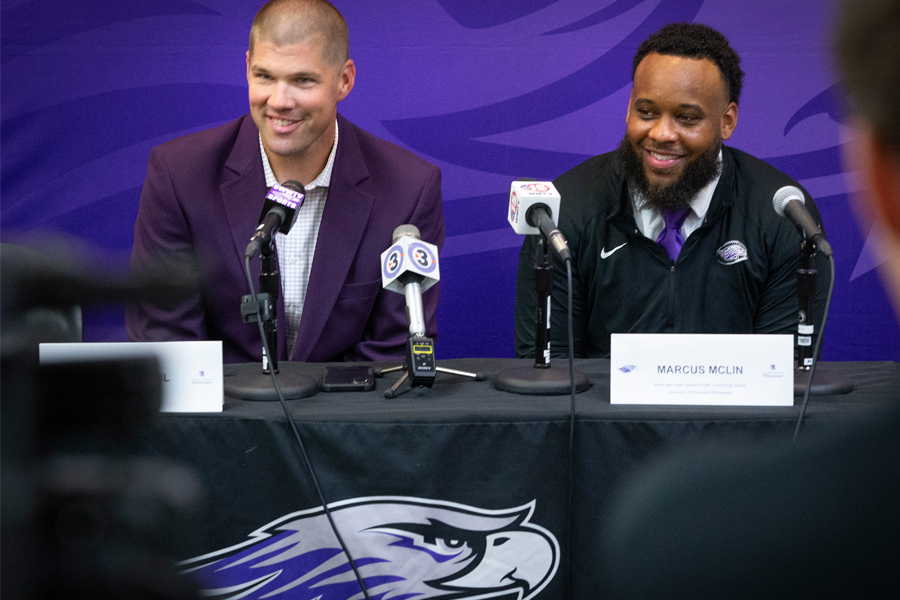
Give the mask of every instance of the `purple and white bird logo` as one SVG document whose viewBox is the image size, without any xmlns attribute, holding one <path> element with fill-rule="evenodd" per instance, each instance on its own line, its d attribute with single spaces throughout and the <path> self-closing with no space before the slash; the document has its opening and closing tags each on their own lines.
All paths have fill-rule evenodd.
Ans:
<svg viewBox="0 0 900 600">
<path fill-rule="evenodd" d="M 559 566 L 559 544 L 549 531 L 531 522 L 535 501 L 507 510 L 487 510 L 456 503 L 408 497 L 363 497 L 329 504 L 330 512 L 357 566 L 371 597 L 379 600 L 474 599 L 528 600 L 535 597 L 553 578 Z M 363 596 L 356 578 L 330 527 L 322 507 L 289 514 L 254 531 L 244 543 L 181 562 L 181 566 L 202 586 L 204 596 L 225 600 L 257 598 L 311 600 L 357 600 Z"/>
<path fill-rule="evenodd" d="M 740 240 L 731 240 L 722 245 L 717 251 L 718 262 L 726 266 L 731 265 L 748 260 L 749 257 L 747 248 Z"/>
</svg>

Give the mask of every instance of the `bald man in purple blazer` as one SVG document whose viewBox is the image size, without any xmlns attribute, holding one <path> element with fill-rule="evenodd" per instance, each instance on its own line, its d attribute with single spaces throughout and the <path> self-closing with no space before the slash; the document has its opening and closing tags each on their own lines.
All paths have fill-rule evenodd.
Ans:
<svg viewBox="0 0 900 600">
<path fill-rule="evenodd" d="M 294 179 L 307 186 L 331 169 L 306 290 L 292 353 L 288 352 L 284 294 L 278 299 L 278 359 L 314 362 L 404 359 L 408 332 L 403 295 L 381 289 L 380 254 L 391 245 L 393 228 L 406 223 L 417 225 L 424 240 L 442 247 L 444 238 L 439 169 L 410 152 L 367 133 L 337 114 L 336 105 L 352 90 L 356 68 L 348 53 L 346 22 L 332 6 L 318 0 L 273 0 L 260 10 L 251 29 L 247 66 L 251 113 L 227 124 L 170 141 L 152 150 L 136 224 L 132 263 L 133 268 L 192 259 L 200 266 L 201 284 L 195 296 L 180 301 L 144 302 L 129 307 L 125 319 L 130 339 L 137 341 L 222 340 L 224 362 L 255 362 L 262 358 L 258 327 L 243 323 L 240 311 L 241 297 L 249 292 L 244 271 L 244 251 L 257 225 L 268 187 L 264 161 L 278 182 Z M 423 295 L 428 335 L 436 336 L 437 285 Z M 260 270 L 259 261 L 250 263 L 255 283 Z"/>
</svg>

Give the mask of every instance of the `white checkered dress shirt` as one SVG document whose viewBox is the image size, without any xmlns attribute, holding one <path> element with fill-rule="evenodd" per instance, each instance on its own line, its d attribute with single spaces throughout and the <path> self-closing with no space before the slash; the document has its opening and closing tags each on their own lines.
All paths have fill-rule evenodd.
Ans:
<svg viewBox="0 0 900 600">
<path fill-rule="evenodd" d="M 306 196 L 300 209 L 295 213 L 294 224 L 288 234 L 276 233 L 275 244 L 279 260 L 280 276 L 288 330 L 287 335 L 288 358 L 292 357 L 302 315 L 317 238 L 328 192 L 338 141 L 338 128 L 335 122 L 335 141 L 324 169 L 309 185 L 305 186 Z M 260 138 L 260 147 L 267 188 L 277 183 Z"/>
</svg>

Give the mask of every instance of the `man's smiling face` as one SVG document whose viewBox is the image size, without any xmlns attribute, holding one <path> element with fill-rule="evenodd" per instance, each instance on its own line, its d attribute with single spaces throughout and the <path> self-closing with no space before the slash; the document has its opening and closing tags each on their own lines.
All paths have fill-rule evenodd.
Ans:
<svg viewBox="0 0 900 600">
<path fill-rule="evenodd" d="M 728 88 L 715 63 L 710 60 L 650 53 L 641 61 L 636 70 L 626 118 L 626 140 L 640 161 L 647 182 L 655 188 L 670 187 L 681 179 L 690 164 L 711 154 L 716 154 L 721 142 L 731 136 L 737 121 L 737 105 L 729 101 Z"/>
<path fill-rule="evenodd" d="M 252 55 L 247 55 L 247 73 L 251 114 L 259 129 L 266 152 L 288 160 L 299 160 L 329 152 L 333 143 L 337 103 L 348 94 L 353 84 L 353 63 L 349 60 L 344 66 L 334 64 L 326 60 L 321 49 L 322 45 L 314 40 L 304 43 L 277 45 L 266 39 L 256 41 Z"/>
</svg>

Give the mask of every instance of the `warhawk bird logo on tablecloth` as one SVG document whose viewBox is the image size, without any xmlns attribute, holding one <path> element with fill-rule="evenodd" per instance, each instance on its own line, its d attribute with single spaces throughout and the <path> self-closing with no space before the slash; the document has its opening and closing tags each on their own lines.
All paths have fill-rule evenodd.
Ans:
<svg viewBox="0 0 900 600">
<path fill-rule="evenodd" d="M 329 504 L 334 521 L 358 567 L 372 600 L 482 599 L 525 600 L 533 598 L 553 579 L 559 564 L 559 544 L 548 530 L 530 522 L 536 501 L 505 510 L 486 510 L 455 503 L 407 497 L 365 497 Z M 278 600 L 355 600 L 364 598 L 346 557 L 333 534 L 322 507 L 289 514 L 254 531 L 246 542 L 182 562 L 182 567 L 198 581 L 206 597 L 224 600 L 263 598 Z"/>
</svg>

